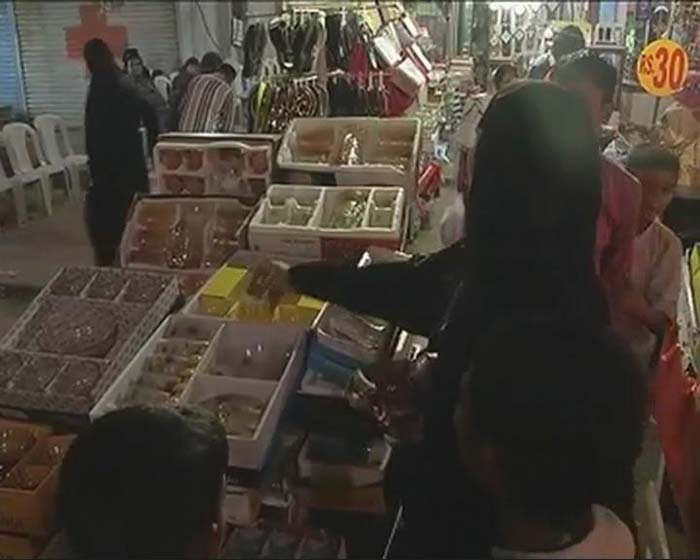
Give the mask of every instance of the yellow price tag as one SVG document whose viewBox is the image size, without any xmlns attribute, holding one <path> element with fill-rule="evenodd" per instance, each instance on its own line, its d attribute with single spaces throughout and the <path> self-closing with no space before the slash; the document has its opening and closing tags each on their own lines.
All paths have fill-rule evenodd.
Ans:
<svg viewBox="0 0 700 560">
<path fill-rule="evenodd" d="M 669 96 L 679 91 L 685 84 L 688 74 L 689 66 L 688 55 L 681 45 L 669 39 L 660 39 L 651 43 L 644 48 L 637 61 L 637 77 L 640 84 L 648 93 L 657 96 Z"/>
</svg>

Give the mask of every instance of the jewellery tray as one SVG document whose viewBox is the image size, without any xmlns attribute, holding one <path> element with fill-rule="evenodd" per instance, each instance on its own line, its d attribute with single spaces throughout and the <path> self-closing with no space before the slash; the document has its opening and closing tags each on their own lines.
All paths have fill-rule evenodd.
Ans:
<svg viewBox="0 0 700 560">
<path fill-rule="evenodd" d="M 337 184 L 342 186 L 357 185 L 399 186 L 405 188 L 407 199 L 414 201 L 421 143 L 421 122 L 416 118 L 344 117 L 340 118 L 301 118 L 293 120 L 286 131 L 277 155 L 277 162 L 280 169 L 326 174 L 334 173 Z M 363 162 L 355 164 L 335 164 L 340 158 L 345 138 L 349 132 L 357 137 Z M 400 165 L 391 161 L 392 154 L 405 157 L 405 165 Z"/>
<path fill-rule="evenodd" d="M 48 356 L 64 359 L 100 362 L 105 368 L 98 381 L 87 398 L 68 395 L 60 395 L 47 392 L 30 392 L 4 389 L 0 390 L 0 404 L 3 408 L 21 411 L 25 416 L 42 418 L 56 416 L 76 420 L 75 416 L 85 419 L 92 406 L 107 390 L 124 367 L 138 351 L 144 342 L 170 311 L 179 294 L 177 281 L 173 278 L 153 273 L 133 272 L 124 270 L 119 271 L 128 279 L 146 275 L 160 279 L 165 287 L 154 302 L 141 304 L 137 303 L 122 303 L 124 293 L 128 286 L 128 282 L 114 300 L 95 300 L 85 297 L 98 272 L 112 270 L 93 267 L 69 267 L 93 274 L 92 278 L 83 288 L 76 298 L 85 301 L 94 302 L 100 306 L 112 308 L 119 319 L 120 307 L 126 305 L 130 308 L 142 310 L 138 317 L 127 326 L 120 324 L 116 341 L 109 351 L 105 360 L 77 357 L 64 354 L 55 354 L 17 349 L 23 339 L 25 329 L 43 306 L 52 300 L 71 300 L 71 296 L 59 296 L 51 294 L 51 286 L 61 275 L 65 269 L 61 268 L 31 303 L 27 309 L 0 341 L 0 349 L 17 351 L 30 356 Z"/>
<path fill-rule="evenodd" d="M 402 187 L 316 187 L 297 185 L 272 185 L 260 203 L 248 226 L 248 243 L 251 250 L 267 253 L 285 254 L 310 259 L 342 260 L 359 258 L 370 245 L 396 250 L 401 248 L 403 233 L 403 220 L 405 209 L 405 193 Z M 360 226 L 348 228 L 329 227 L 330 216 L 345 199 L 357 195 L 367 201 Z M 292 225 L 284 223 L 271 223 L 270 215 L 290 198 L 304 205 L 313 206 L 313 211 L 305 225 Z"/>
<path fill-rule="evenodd" d="M 267 400 L 267 404 L 252 438 L 227 436 L 229 447 L 229 466 L 259 470 L 263 467 L 281 416 L 288 400 L 296 387 L 304 364 L 308 335 L 306 329 L 292 325 L 276 324 L 255 324 L 228 322 L 213 318 L 192 317 L 181 315 L 175 315 L 170 317 L 157 329 L 138 353 L 123 370 L 114 383 L 91 411 L 90 415 L 93 420 L 120 406 L 120 402 L 127 396 L 142 375 L 147 360 L 152 354 L 157 344 L 174 324 L 196 324 L 201 329 L 215 333 L 211 343 L 180 399 L 181 404 L 193 405 L 217 396 L 232 393 Z M 221 362 L 224 368 L 229 363 L 231 354 L 240 355 L 247 347 L 262 344 L 267 351 L 281 355 L 291 351 L 282 368 L 278 380 L 210 375 L 209 367 Z"/>
</svg>

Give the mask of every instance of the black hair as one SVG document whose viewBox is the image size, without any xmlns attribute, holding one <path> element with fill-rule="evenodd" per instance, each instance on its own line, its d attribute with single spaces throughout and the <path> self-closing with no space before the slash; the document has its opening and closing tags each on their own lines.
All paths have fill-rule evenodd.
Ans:
<svg viewBox="0 0 700 560">
<path fill-rule="evenodd" d="M 232 65 L 227 63 L 224 63 L 219 66 L 218 72 L 224 75 L 228 75 L 230 77 L 230 81 L 233 82 L 238 74 L 235 69 Z"/>
<path fill-rule="evenodd" d="M 224 429 L 215 418 L 203 412 L 187 409 L 175 410 L 153 407 L 131 407 L 112 412 L 100 418 L 79 435 L 67 453 L 61 470 L 58 497 L 59 520 L 75 553 L 85 558 L 184 557 L 194 539 L 218 521 L 223 479 L 227 465 L 228 449 Z"/>
<path fill-rule="evenodd" d="M 195 65 L 199 65 L 199 61 L 196 57 L 192 56 L 187 59 L 183 64 L 181 68 L 181 70 L 185 70 L 188 66 L 193 64 Z"/>
<path fill-rule="evenodd" d="M 200 71 L 203 73 L 212 73 L 216 72 L 223 63 L 222 57 L 218 53 L 211 51 L 213 52 L 208 52 L 202 57 L 200 65 Z"/>
<path fill-rule="evenodd" d="M 567 284 L 573 279 L 594 275 L 593 258 L 596 225 L 600 207 L 601 191 L 600 158 L 596 136 L 583 100 L 555 84 L 541 81 L 520 81 L 510 85 L 493 98 L 479 124 L 480 134 L 476 145 L 473 182 L 466 203 L 465 238 L 470 240 L 469 249 L 478 262 L 474 264 L 487 282 L 500 281 L 513 270 L 521 270 L 520 274 L 558 274 L 557 278 L 549 277 L 556 284 Z"/>
<path fill-rule="evenodd" d="M 133 59 L 140 61 L 143 65 L 143 60 L 137 48 L 126 48 L 122 56 L 122 60 L 125 70 L 129 61 Z"/>
<path fill-rule="evenodd" d="M 632 172 L 646 170 L 658 170 L 667 171 L 678 175 L 680 171 L 680 164 L 678 156 L 668 149 L 658 145 L 649 143 L 643 143 L 634 146 L 629 153 L 625 161 L 626 167 Z"/>
<path fill-rule="evenodd" d="M 462 397 L 468 403 L 470 431 L 478 440 L 493 447 L 502 475 L 503 492 L 510 505 L 533 518 L 555 525 L 572 521 L 590 509 L 593 503 L 607 504 L 610 481 L 620 480 L 619 473 L 630 472 L 640 451 L 647 412 L 646 391 L 642 373 L 622 342 L 606 330 L 587 328 L 582 324 L 544 317 L 528 317 L 502 323 L 489 332 L 476 349 Z"/>
<path fill-rule="evenodd" d="M 584 49 L 561 58 L 554 70 L 553 77 L 556 82 L 566 86 L 582 82 L 590 82 L 602 92 L 604 103 L 612 103 L 617 83 L 617 72 L 614 66 L 606 60 L 593 52 Z"/>
<path fill-rule="evenodd" d="M 564 27 L 556 35 L 553 41 L 552 48 L 552 54 L 557 61 L 564 56 L 585 48 L 585 38 L 579 26 L 571 24 Z"/>
<path fill-rule="evenodd" d="M 93 38 L 86 42 L 83 49 L 83 55 L 88 69 L 92 75 L 109 74 L 116 74 L 118 69 L 114 61 L 114 56 L 108 45 L 101 38 Z"/>
</svg>

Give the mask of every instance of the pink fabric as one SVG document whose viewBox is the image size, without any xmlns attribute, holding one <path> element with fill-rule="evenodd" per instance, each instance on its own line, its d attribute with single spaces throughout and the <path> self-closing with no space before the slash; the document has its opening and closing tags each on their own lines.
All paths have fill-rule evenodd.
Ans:
<svg viewBox="0 0 700 560">
<path fill-rule="evenodd" d="M 634 244 L 641 200 L 641 187 L 637 179 L 619 165 L 602 155 L 602 195 L 600 215 L 598 219 L 595 251 L 594 258 L 597 272 L 608 292 L 622 281 L 630 277 Z"/>
</svg>

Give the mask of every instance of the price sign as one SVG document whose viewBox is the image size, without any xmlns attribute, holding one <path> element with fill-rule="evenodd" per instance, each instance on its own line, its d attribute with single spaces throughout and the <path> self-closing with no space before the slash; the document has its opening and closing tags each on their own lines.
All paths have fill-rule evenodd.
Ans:
<svg viewBox="0 0 700 560">
<path fill-rule="evenodd" d="M 676 42 L 666 39 L 659 39 L 646 46 L 640 55 L 637 64 L 637 77 L 640 84 L 650 94 L 658 96 L 669 96 L 683 88 L 687 78 L 689 65 L 688 56 L 684 49 Z"/>
</svg>

